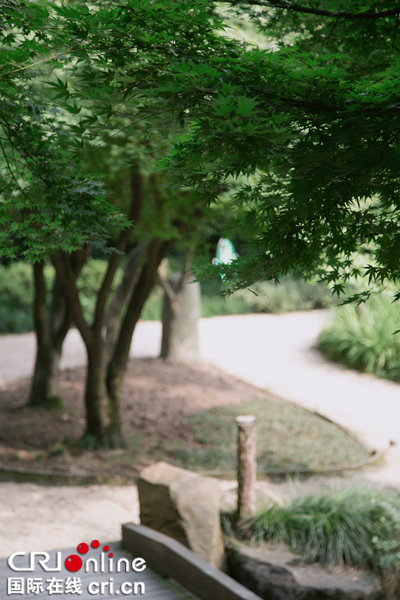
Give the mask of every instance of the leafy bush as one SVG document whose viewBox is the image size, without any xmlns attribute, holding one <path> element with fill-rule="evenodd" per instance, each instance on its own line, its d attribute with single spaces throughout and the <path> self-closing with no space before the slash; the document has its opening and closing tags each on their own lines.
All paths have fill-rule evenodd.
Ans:
<svg viewBox="0 0 400 600">
<path fill-rule="evenodd" d="M 388 594 L 388 599 L 393 600 L 397 600 L 400 596 L 400 539 L 398 538 L 390 540 L 381 540 L 377 535 L 373 539 L 374 546 L 379 557 L 378 566 L 381 572 L 384 585 Z"/>
<path fill-rule="evenodd" d="M 220 295 L 221 283 L 217 280 L 203 282 L 201 286 L 202 294 L 202 317 L 210 317 L 220 315 L 255 313 L 280 313 L 326 307 L 333 304 L 333 299 L 327 287 L 320 283 L 310 283 L 287 276 L 282 279 L 280 284 L 276 285 L 270 282 L 263 282 L 253 286 L 252 291 L 248 290 L 239 291 L 228 297 Z M 161 318 L 163 293 L 160 288 L 156 288 L 149 297 L 142 314 L 143 319 L 155 320 Z"/>
<path fill-rule="evenodd" d="M 334 360 L 342 363 L 349 367 L 390 379 L 400 382 L 400 334 L 393 334 L 400 326 L 400 311 L 397 303 L 393 303 L 390 297 L 382 295 L 369 299 L 359 314 L 354 306 L 348 305 L 336 309 L 332 320 L 321 333 L 318 340 L 318 346 L 330 360 Z"/>
<path fill-rule="evenodd" d="M 252 312 L 279 313 L 322 308 L 334 303 L 329 289 L 323 283 L 313 283 L 307 282 L 301 279 L 295 279 L 291 276 L 287 276 L 282 278 L 280 283 L 277 285 L 271 282 L 263 282 L 253 287 L 255 294 L 249 290 L 245 290 L 237 293 L 239 297 L 244 298 L 248 304 L 252 306 Z"/>
<path fill-rule="evenodd" d="M 240 535 L 251 535 L 253 540 L 271 540 L 289 544 L 294 552 L 304 556 L 305 562 L 319 562 L 332 565 L 343 564 L 383 571 L 385 567 L 384 556 L 388 550 L 385 545 L 398 548 L 400 520 L 400 498 L 387 491 L 380 491 L 357 487 L 353 487 L 340 491 L 333 491 L 317 495 L 294 499 L 291 503 L 284 507 L 273 506 L 258 516 L 239 525 Z M 380 551 L 383 542 L 385 550 Z"/>
<path fill-rule="evenodd" d="M 0 333 L 21 333 L 33 330 L 33 308 L 34 288 L 32 267 L 29 263 L 17 262 L 5 267 L 0 264 Z M 107 261 L 96 259 L 90 259 L 84 267 L 78 281 L 81 293 L 80 295 L 85 317 L 90 321 L 94 313 L 97 291 L 107 266 Z M 50 292 L 54 277 L 54 268 L 48 264 L 45 268 L 45 278 L 48 291 Z M 116 287 L 120 281 L 122 273 L 121 268 L 117 273 L 114 284 Z M 52 295 L 48 293 L 49 303 Z"/>
<path fill-rule="evenodd" d="M 16 263 L 6 267 L 0 264 L 0 333 L 19 333 L 32 330 L 33 326 L 32 304 L 33 298 L 33 280 L 32 267 L 25 263 Z"/>
<path fill-rule="evenodd" d="M 154 288 L 144 306 L 141 315 L 141 319 L 146 320 L 160 320 L 162 315 L 163 297 L 164 293 L 161 287 L 159 285 Z"/>
</svg>

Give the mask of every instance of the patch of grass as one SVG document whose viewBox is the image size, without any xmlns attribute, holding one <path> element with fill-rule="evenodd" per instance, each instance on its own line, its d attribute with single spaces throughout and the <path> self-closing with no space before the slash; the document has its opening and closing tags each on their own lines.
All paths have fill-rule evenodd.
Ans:
<svg viewBox="0 0 400 600">
<path fill-rule="evenodd" d="M 355 307 L 351 305 L 336 308 L 333 319 L 324 329 L 319 336 L 318 345 L 328 359 L 339 362 L 351 368 L 370 373 L 396 381 L 400 381 L 400 334 L 393 334 L 399 328 L 400 320 L 400 312 L 398 303 L 393 303 L 391 298 L 382 294 L 369 300 L 363 307 L 362 311 L 358 314 Z"/>
<path fill-rule="evenodd" d="M 60 409 L 64 407 L 64 403 L 60 395 L 56 395 L 49 398 L 45 401 L 40 404 L 40 408 L 48 410 L 56 410 Z"/>
<path fill-rule="evenodd" d="M 387 553 L 399 548 L 400 512 L 400 497 L 389 491 L 379 491 L 357 486 L 338 491 L 331 491 L 312 496 L 296 498 L 284 507 L 273 506 L 256 517 L 238 525 L 239 536 L 251 537 L 253 541 L 274 541 L 289 544 L 294 553 L 303 555 L 305 562 L 318 562 L 331 565 L 345 564 L 374 570 L 386 576 L 399 566 L 399 560 L 387 563 Z"/>
<path fill-rule="evenodd" d="M 193 430 L 196 442 L 192 444 L 185 441 L 168 442 L 165 446 L 166 460 L 188 469 L 234 473 L 236 468 L 237 429 L 235 418 L 242 414 L 251 414 L 257 417 L 257 467 L 259 476 L 270 469 L 297 470 L 322 468 L 327 466 L 364 460 L 369 456 L 369 452 L 353 438 L 336 425 L 294 404 L 262 398 L 236 405 L 216 408 L 186 416 L 186 420 Z"/>
<path fill-rule="evenodd" d="M 52 447 L 51 451 L 51 455 L 53 456 L 57 456 L 62 455 L 66 450 L 66 446 L 62 443 L 60 442 L 56 442 Z"/>
</svg>

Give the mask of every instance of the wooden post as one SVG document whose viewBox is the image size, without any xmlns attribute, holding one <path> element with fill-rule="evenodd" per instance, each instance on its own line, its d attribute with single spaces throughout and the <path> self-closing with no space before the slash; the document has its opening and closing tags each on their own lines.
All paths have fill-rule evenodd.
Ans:
<svg viewBox="0 0 400 600">
<path fill-rule="evenodd" d="M 254 416 L 239 416 L 236 420 L 238 427 L 238 503 L 236 519 L 238 521 L 243 519 L 255 516 L 256 500 L 256 433 L 255 422 L 256 420 Z"/>
</svg>

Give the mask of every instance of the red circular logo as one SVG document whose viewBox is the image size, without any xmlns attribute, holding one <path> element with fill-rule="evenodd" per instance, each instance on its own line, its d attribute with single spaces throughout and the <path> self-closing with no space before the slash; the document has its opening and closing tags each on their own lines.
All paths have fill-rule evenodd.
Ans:
<svg viewBox="0 0 400 600">
<path fill-rule="evenodd" d="M 77 555 L 71 555 L 66 558 L 65 562 L 65 566 L 68 571 L 75 572 L 82 568 L 83 563 L 82 559 Z"/>
</svg>

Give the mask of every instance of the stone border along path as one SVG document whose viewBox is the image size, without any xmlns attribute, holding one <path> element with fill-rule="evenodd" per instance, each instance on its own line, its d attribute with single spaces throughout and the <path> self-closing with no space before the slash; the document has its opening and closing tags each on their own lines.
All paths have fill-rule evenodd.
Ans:
<svg viewBox="0 0 400 600">
<path fill-rule="evenodd" d="M 330 311 L 321 310 L 275 315 L 241 315 L 201 319 L 199 324 L 201 353 L 203 359 L 242 379 L 267 390 L 274 395 L 291 401 L 323 415 L 355 433 L 367 445 L 379 451 L 392 444 L 382 465 L 367 468 L 358 473 L 335 479 L 337 484 L 345 485 L 350 481 L 359 480 L 380 486 L 387 485 L 400 488 L 400 385 L 348 370 L 343 367 L 327 363 L 312 347 Z M 6 556 L 13 551 L 43 550 L 72 545 L 95 533 L 98 539 L 120 539 L 120 524 L 129 521 L 138 522 L 138 509 L 135 486 L 48 487 L 32 484 L 0 483 L 0 530 L 3 534 L 1 555 Z M 30 376 L 33 368 L 35 343 L 33 334 L 0 336 L 0 386 L 9 381 Z M 161 323 L 140 321 L 137 326 L 131 350 L 131 357 L 156 357 L 160 353 Z M 67 336 L 61 365 L 63 369 L 85 365 L 85 350 L 78 332 L 72 329 Z M 260 482 L 260 488 L 289 498 L 298 488 L 307 488 L 307 493 L 331 482 L 330 477 L 315 477 L 304 483 L 289 482 L 278 484 Z M 232 488 L 232 483 L 225 482 L 224 489 Z"/>
</svg>

